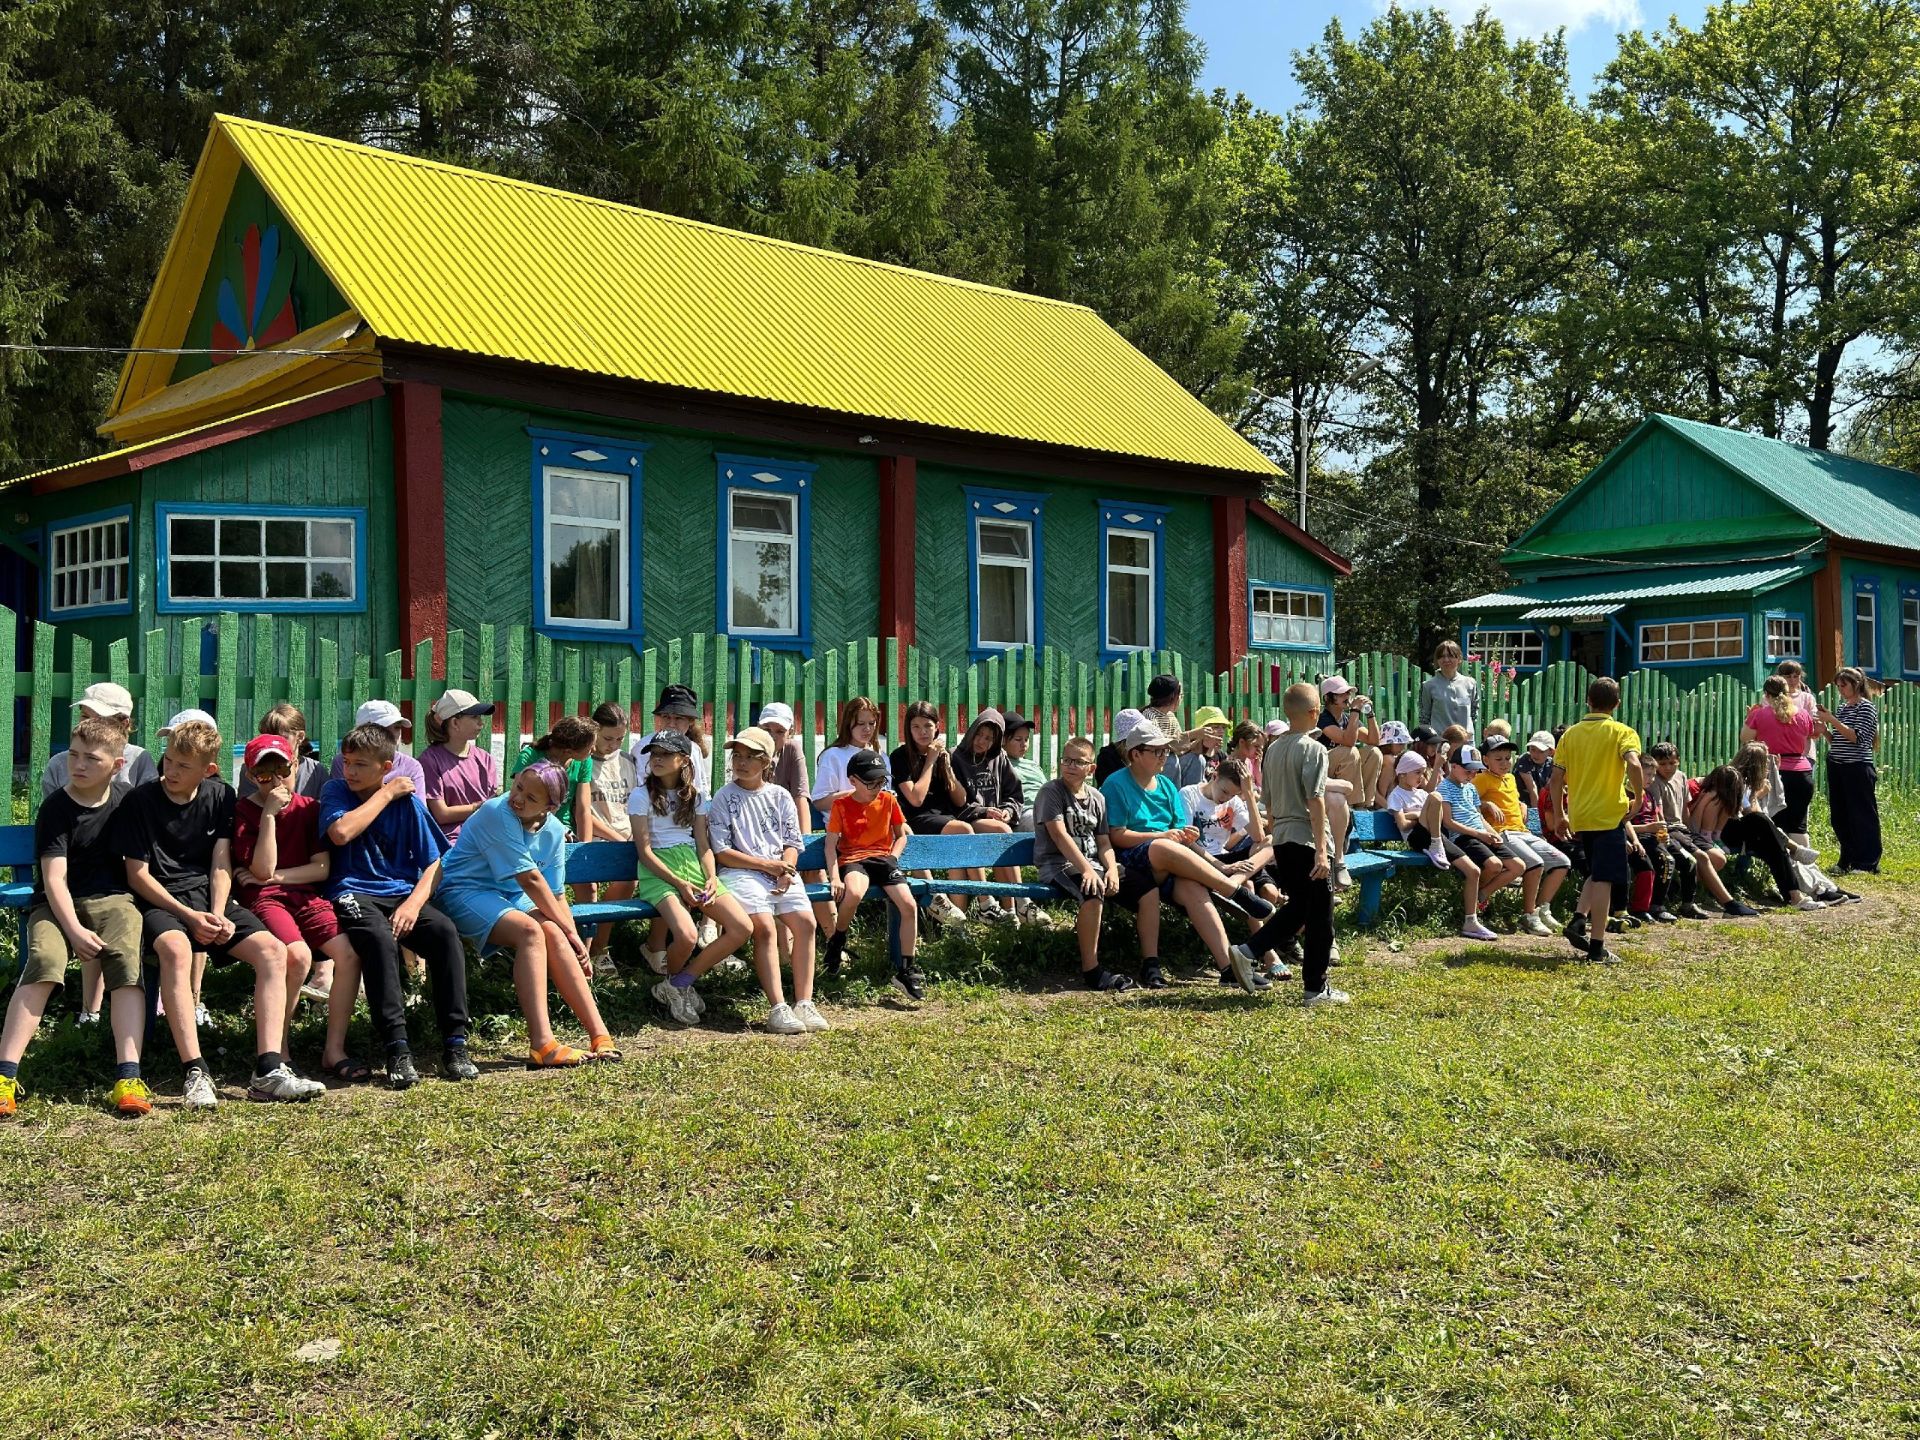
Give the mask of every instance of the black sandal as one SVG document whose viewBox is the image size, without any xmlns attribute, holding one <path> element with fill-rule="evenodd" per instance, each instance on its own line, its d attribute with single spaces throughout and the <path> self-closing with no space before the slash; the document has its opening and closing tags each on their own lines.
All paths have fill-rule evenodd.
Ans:
<svg viewBox="0 0 1920 1440">
<path fill-rule="evenodd" d="M 321 1073 L 330 1080 L 340 1084 L 352 1084 L 365 1082 L 371 1078 L 372 1070 L 366 1063 L 348 1056 L 332 1064 L 321 1066 Z"/>
</svg>

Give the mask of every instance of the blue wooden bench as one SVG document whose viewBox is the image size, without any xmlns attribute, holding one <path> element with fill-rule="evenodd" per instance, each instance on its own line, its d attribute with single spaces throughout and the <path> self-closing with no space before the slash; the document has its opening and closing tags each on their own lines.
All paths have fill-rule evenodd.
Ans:
<svg viewBox="0 0 1920 1440">
<path fill-rule="evenodd" d="M 0 873 L 8 877 L 0 880 L 0 909 L 16 912 L 18 932 L 18 959 L 24 966 L 27 950 L 27 917 L 34 888 L 35 845 L 33 826 L 0 826 Z"/>
</svg>

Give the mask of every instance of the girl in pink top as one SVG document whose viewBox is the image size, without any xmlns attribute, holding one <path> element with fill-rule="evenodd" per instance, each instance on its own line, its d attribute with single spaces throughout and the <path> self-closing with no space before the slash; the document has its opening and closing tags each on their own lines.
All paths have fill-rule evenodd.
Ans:
<svg viewBox="0 0 1920 1440">
<path fill-rule="evenodd" d="M 1776 758 L 1780 774 L 1784 807 L 1777 817 L 1778 828 L 1804 846 L 1808 811 L 1814 792 L 1813 764 L 1811 751 L 1817 728 L 1817 720 L 1790 695 L 1787 679 L 1777 674 L 1767 679 L 1763 688 L 1764 700 L 1749 711 L 1741 735 L 1742 745 L 1758 741 Z"/>
</svg>

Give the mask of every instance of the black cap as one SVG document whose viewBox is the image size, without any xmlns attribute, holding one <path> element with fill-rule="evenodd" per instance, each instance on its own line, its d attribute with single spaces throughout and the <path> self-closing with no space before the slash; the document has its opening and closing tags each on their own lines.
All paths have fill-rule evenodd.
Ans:
<svg viewBox="0 0 1920 1440">
<path fill-rule="evenodd" d="M 669 684 L 662 691 L 652 714 L 690 718 L 699 718 L 700 707 L 697 695 L 689 687 L 678 684 Z"/>
<path fill-rule="evenodd" d="M 1149 683 L 1148 694 L 1150 704 L 1155 707 L 1163 706 L 1183 692 L 1179 677 L 1169 673 L 1163 673 L 1152 678 Z"/>
<path fill-rule="evenodd" d="M 1027 719 L 1018 712 L 1013 710 L 1009 710 L 1005 713 L 1003 735 L 1009 738 L 1022 729 L 1035 729 L 1035 722 Z"/>
<path fill-rule="evenodd" d="M 1504 750 L 1515 750 L 1519 747 L 1512 738 L 1504 735 L 1495 734 L 1487 736 L 1481 748 L 1483 754 Z"/>
<path fill-rule="evenodd" d="M 651 737 L 643 748 L 642 753 L 664 753 L 691 756 L 693 748 L 690 738 L 684 734 L 672 731 L 659 731 Z"/>
<path fill-rule="evenodd" d="M 847 772 L 849 776 L 870 785 L 883 783 L 888 777 L 889 772 L 887 763 L 877 752 L 863 751 L 850 758 L 847 764 Z"/>
<path fill-rule="evenodd" d="M 1412 732 L 1412 743 L 1421 744 L 1436 744 L 1442 739 L 1441 734 L 1432 727 L 1424 724 L 1414 728 Z"/>
</svg>

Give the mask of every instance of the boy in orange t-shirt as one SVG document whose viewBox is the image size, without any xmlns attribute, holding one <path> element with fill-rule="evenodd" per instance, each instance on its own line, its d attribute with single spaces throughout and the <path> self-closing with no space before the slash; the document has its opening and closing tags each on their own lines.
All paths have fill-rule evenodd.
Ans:
<svg viewBox="0 0 1920 1440">
<path fill-rule="evenodd" d="M 918 907 L 898 862 L 910 831 L 896 797 L 886 790 L 888 763 L 876 752 L 858 752 L 848 761 L 847 776 L 852 792 L 833 801 L 824 838 L 826 878 L 836 906 L 833 932 L 827 942 L 823 961 L 828 975 L 837 974 L 843 959 L 849 923 L 870 886 L 879 886 L 899 913 L 899 954 L 895 961 L 893 980 L 912 1000 L 923 999 L 923 976 L 916 959 Z"/>
</svg>

